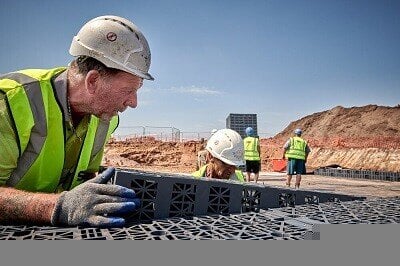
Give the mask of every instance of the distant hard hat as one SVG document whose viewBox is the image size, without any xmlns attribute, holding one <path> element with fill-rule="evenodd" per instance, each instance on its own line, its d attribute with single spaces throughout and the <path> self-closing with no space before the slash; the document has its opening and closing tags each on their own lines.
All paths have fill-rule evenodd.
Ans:
<svg viewBox="0 0 400 266">
<path fill-rule="evenodd" d="M 212 128 L 211 135 L 215 134 L 218 130 L 217 129 L 213 129 Z"/>
<path fill-rule="evenodd" d="M 243 160 L 244 154 L 244 146 L 243 141 L 240 135 L 236 131 L 229 129 L 220 129 L 208 140 L 206 148 L 211 154 L 214 157 L 220 160 L 229 165 L 233 165 L 238 166 L 244 164 Z"/>
<path fill-rule="evenodd" d="M 247 127 L 245 131 L 246 135 L 249 136 L 253 136 L 254 134 L 254 129 L 251 127 Z"/>
<path fill-rule="evenodd" d="M 302 130 L 300 128 L 296 128 L 298 129 L 295 129 L 294 133 L 297 135 L 301 135 L 302 134 Z"/>
<path fill-rule="evenodd" d="M 125 18 L 107 15 L 94 18 L 84 25 L 73 39 L 69 51 L 72 56 L 88 56 L 96 59 L 108 67 L 118 69 L 149 80 L 155 80 L 148 72 L 151 61 L 151 53 L 146 39 L 135 24 Z"/>
</svg>

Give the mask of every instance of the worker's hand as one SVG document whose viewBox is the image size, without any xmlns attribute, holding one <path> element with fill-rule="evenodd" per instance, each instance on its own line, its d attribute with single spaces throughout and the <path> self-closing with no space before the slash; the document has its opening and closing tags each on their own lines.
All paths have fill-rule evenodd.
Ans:
<svg viewBox="0 0 400 266">
<path fill-rule="evenodd" d="M 102 175 L 98 176 L 76 187 L 70 191 L 62 192 L 56 203 L 51 220 L 52 225 L 72 225 L 70 226 L 83 225 L 105 227 L 120 227 L 124 225 L 125 221 L 120 215 L 129 212 L 133 211 L 140 205 L 140 201 L 133 190 L 118 185 L 102 184 Z"/>
</svg>

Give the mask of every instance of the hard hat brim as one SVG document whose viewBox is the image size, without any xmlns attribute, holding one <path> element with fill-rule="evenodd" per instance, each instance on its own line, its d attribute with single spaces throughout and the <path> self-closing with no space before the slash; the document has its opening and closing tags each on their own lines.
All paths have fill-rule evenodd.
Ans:
<svg viewBox="0 0 400 266">
<path fill-rule="evenodd" d="M 232 161 L 225 158 L 216 153 L 210 149 L 206 148 L 211 154 L 214 157 L 229 165 L 236 166 L 244 165 L 244 161 L 243 160 L 241 161 Z"/>
</svg>

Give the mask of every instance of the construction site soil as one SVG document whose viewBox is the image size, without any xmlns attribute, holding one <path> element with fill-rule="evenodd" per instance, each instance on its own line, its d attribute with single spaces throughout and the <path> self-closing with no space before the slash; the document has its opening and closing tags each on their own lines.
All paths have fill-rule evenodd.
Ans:
<svg viewBox="0 0 400 266">
<path fill-rule="evenodd" d="M 312 114 L 290 123 L 283 131 L 271 138 L 264 138 L 260 140 L 261 146 L 261 172 L 272 172 L 272 160 L 282 158 L 282 147 L 296 128 L 303 128 L 303 138 L 307 141 L 312 151 L 308 157 L 307 166 L 308 172 L 321 167 L 333 166 L 339 166 L 343 168 L 381 171 L 400 172 L 400 105 L 393 107 L 389 107 L 373 105 L 369 105 L 361 107 L 346 108 L 338 106 L 330 110 Z M 111 139 L 106 147 L 103 165 L 150 171 L 174 173 L 190 173 L 196 170 L 196 162 L 197 154 L 203 147 L 200 141 L 195 140 L 183 142 L 171 142 L 161 141 L 151 137 L 142 137 L 118 141 Z M 388 186 L 388 191 L 383 191 L 375 196 L 400 195 L 400 182 L 385 182 L 396 184 Z M 353 189 L 360 187 L 360 193 L 352 191 L 356 194 L 362 194 L 368 186 L 357 182 L 364 182 L 359 180 L 345 180 L 356 184 Z M 367 195 L 373 196 L 376 194 L 366 191 Z M 285 185 L 283 181 L 273 185 Z M 314 185 L 313 189 L 322 188 Z M 375 184 L 379 183 L 386 184 L 377 180 Z"/>
</svg>

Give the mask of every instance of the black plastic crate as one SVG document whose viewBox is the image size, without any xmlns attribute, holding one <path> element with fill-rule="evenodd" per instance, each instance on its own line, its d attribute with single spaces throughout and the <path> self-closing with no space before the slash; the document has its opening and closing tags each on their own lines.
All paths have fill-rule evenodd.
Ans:
<svg viewBox="0 0 400 266">
<path fill-rule="evenodd" d="M 142 202 L 141 207 L 133 214 L 126 218 L 130 221 L 145 221 L 162 218 L 185 217 L 189 217 L 201 215 L 222 214 L 231 214 L 247 212 L 257 212 L 264 209 L 301 205 L 306 203 L 315 204 L 322 202 L 356 200 L 365 198 L 348 195 L 306 190 L 275 187 L 260 184 L 242 183 L 228 180 L 206 179 L 196 179 L 190 176 L 171 174 L 136 171 L 118 170 L 113 183 L 130 188 L 135 191 Z"/>
</svg>

